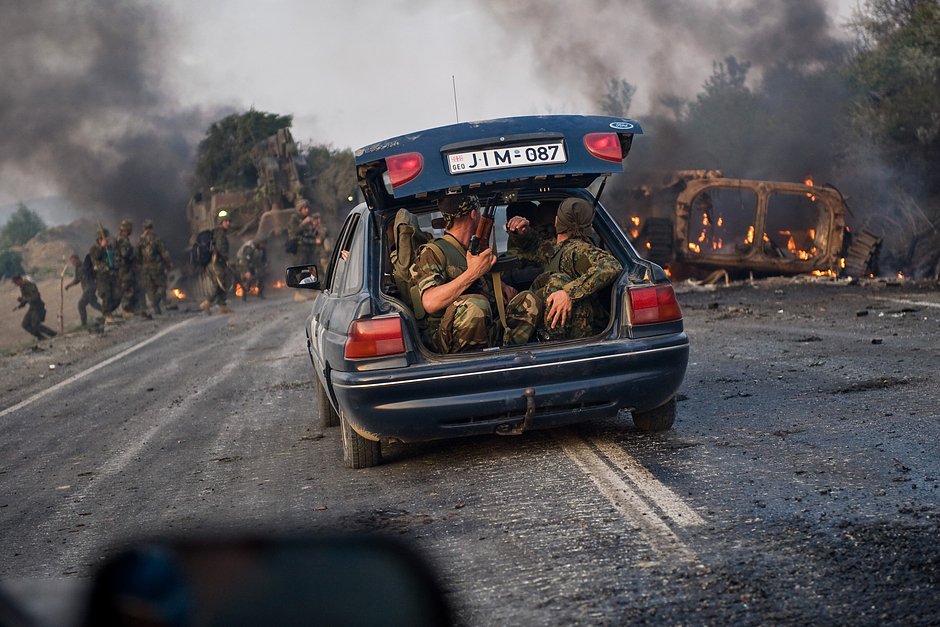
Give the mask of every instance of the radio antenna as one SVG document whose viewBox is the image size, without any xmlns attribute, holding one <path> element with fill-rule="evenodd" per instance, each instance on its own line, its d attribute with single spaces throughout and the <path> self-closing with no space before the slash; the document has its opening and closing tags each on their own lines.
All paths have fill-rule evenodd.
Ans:
<svg viewBox="0 0 940 627">
<path fill-rule="evenodd" d="M 459 114 L 457 96 L 456 88 L 455 75 L 452 75 L 453 97 L 454 97 L 455 113 L 456 121 L 459 122 Z"/>
</svg>

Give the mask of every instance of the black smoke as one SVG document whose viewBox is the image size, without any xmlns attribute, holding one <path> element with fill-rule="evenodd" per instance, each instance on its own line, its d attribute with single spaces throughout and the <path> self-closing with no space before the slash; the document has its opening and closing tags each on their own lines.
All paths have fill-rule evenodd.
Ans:
<svg viewBox="0 0 940 627">
<path fill-rule="evenodd" d="M 0 21 L 0 154 L 0 170 L 39 179 L 114 231 L 121 218 L 133 219 L 138 234 L 142 220 L 149 217 L 174 251 L 182 250 L 189 235 L 184 213 L 187 200 L 187 175 L 191 171 L 194 149 L 212 117 L 206 112 L 183 108 L 172 96 L 165 79 L 173 63 L 175 19 L 157 3 L 134 0 L 6 0 Z"/>
</svg>

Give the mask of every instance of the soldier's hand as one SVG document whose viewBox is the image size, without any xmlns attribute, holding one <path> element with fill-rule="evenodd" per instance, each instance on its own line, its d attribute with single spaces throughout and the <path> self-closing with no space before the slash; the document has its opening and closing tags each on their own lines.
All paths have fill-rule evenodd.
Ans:
<svg viewBox="0 0 940 627">
<path fill-rule="evenodd" d="M 470 273 L 474 280 L 489 272 L 496 262 L 496 257 L 491 248 L 488 248 L 475 255 L 468 252 L 466 256 L 467 264 L 467 272 Z"/>
<path fill-rule="evenodd" d="M 517 233 L 524 236 L 528 229 L 529 223 L 528 219 L 522 216 L 514 216 L 506 223 L 506 230 L 510 233 Z"/>
<path fill-rule="evenodd" d="M 553 329 L 557 326 L 564 326 L 572 309 L 572 302 L 569 295 L 563 290 L 554 291 L 546 300 L 548 310 L 546 315 L 549 326 Z"/>
<path fill-rule="evenodd" d="M 67 284 L 65 287 L 65 291 L 67 291 L 74 285 L 72 284 Z"/>
</svg>

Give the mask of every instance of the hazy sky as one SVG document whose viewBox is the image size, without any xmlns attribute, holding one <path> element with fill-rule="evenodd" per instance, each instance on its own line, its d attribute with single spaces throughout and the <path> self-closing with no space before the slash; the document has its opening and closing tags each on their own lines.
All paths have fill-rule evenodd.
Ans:
<svg viewBox="0 0 940 627">
<path fill-rule="evenodd" d="M 638 87 L 631 114 L 640 119 L 660 95 L 695 96 L 716 61 L 730 54 L 755 63 L 752 75 L 760 72 L 761 62 L 783 50 L 798 57 L 810 25 L 822 20 L 836 37 L 856 0 L 356 0 L 227 0 L 140 2 L 79 0 L 63 5 L 56 0 L 0 0 L 7 27 L 1 27 L 0 119 L 0 204 L 61 192 L 65 178 L 82 203 L 107 182 L 95 180 L 95 172 L 113 166 L 112 176 L 146 173 L 146 158 L 119 163 L 118 151 L 161 152 L 164 174 L 172 179 L 175 160 L 198 141 L 210 120 L 249 108 L 294 116 L 295 139 L 350 149 L 410 131 L 455 121 L 454 81 L 460 120 L 547 113 L 595 113 L 596 96 L 611 77 L 623 78 Z M 111 46 L 112 64 L 95 58 L 95 75 L 83 77 L 83 55 L 102 41 Z M 72 156 L 76 162 L 64 164 L 72 151 L 106 135 L 109 141 Z M 101 199 L 101 206 L 129 205 L 133 196 Z M 116 14 L 125 22 L 102 30 L 101 23 Z M 96 104 L 97 80 L 109 83 Z M 136 125 L 150 132 L 146 137 L 127 132 Z M 59 35 L 42 31 L 56 24 Z M 61 110 L 76 102 L 73 112 Z"/>
</svg>

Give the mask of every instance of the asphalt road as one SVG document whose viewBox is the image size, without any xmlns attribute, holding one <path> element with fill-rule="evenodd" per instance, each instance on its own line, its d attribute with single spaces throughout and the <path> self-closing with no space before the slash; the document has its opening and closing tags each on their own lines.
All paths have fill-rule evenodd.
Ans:
<svg viewBox="0 0 940 627">
<path fill-rule="evenodd" d="M 235 314 L 209 317 L 179 314 L 126 333 L 103 349 L 75 355 L 44 383 L 8 384 L 0 408 L 0 580 L 46 617 L 75 608 L 49 599 L 78 593 L 93 568 L 127 541 L 156 535 L 289 534 L 338 530 L 389 534 L 410 543 L 434 565 L 461 624 L 783 624 L 924 625 L 940 622 L 940 289 L 902 284 L 843 285 L 770 280 L 679 294 L 693 350 L 675 427 L 669 434 L 642 435 L 625 416 L 563 430 L 385 447 L 383 466 L 359 471 L 344 469 L 337 429 L 319 433 L 302 327 L 307 307 L 286 298 L 235 304 Z"/>
</svg>

